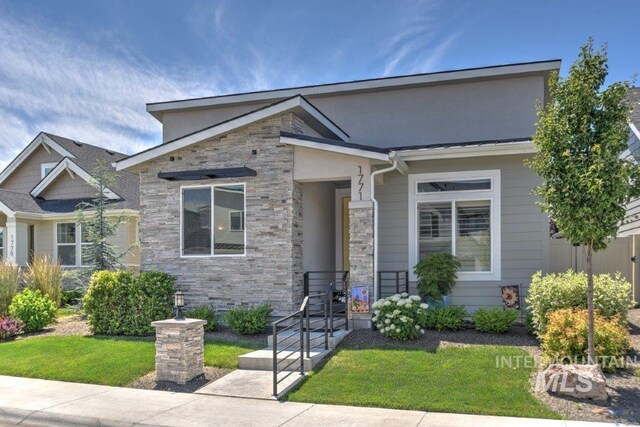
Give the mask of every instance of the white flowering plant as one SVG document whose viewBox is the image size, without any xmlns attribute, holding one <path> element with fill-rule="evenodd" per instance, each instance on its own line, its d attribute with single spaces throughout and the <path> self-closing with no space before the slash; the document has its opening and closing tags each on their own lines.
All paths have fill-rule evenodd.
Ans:
<svg viewBox="0 0 640 427">
<path fill-rule="evenodd" d="M 415 339 L 425 332 L 423 328 L 428 305 L 422 302 L 420 296 L 404 293 L 391 296 L 377 301 L 373 303 L 374 315 L 372 320 L 377 328 L 384 336 L 392 339 L 401 340 Z"/>
</svg>

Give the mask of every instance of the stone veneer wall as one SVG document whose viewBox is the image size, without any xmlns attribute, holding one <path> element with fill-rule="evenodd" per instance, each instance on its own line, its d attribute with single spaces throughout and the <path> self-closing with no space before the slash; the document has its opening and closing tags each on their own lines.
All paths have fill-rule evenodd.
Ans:
<svg viewBox="0 0 640 427">
<path fill-rule="evenodd" d="M 373 209 L 372 202 L 351 202 L 349 206 L 350 230 L 349 263 L 350 261 L 350 285 L 369 285 L 370 302 L 373 303 L 373 258 L 374 244 L 373 221 Z M 355 328 L 369 327 L 369 322 L 372 314 L 353 314 L 354 324 Z"/>
<path fill-rule="evenodd" d="M 302 133 L 303 121 L 293 113 L 285 113 L 253 124 L 214 140 L 198 143 L 148 162 L 140 173 L 141 225 L 140 229 L 141 263 L 142 270 L 158 269 L 177 277 L 177 286 L 185 292 L 187 307 L 211 304 L 223 309 L 242 304 L 259 304 L 267 302 L 273 306 L 277 315 L 288 314 L 302 299 L 302 185 L 293 181 L 293 147 L 279 143 L 279 131 Z M 215 184 L 230 184 L 246 183 L 246 256 L 190 258 L 180 258 L 180 186 Z M 157 178 L 158 172 L 237 167 L 243 166 L 256 170 L 257 177 L 195 181 L 168 181 Z"/>
</svg>

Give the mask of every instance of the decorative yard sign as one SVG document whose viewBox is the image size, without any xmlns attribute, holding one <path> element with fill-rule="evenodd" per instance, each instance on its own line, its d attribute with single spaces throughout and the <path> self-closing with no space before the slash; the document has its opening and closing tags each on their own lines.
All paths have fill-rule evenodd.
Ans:
<svg viewBox="0 0 640 427">
<path fill-rule="evenodd" d="M 351 309 L 352 313 L 369 313 L 369 286 L 351 286 Z"/>
<path fill-rule="evenodd" d="M 511 285 L 509 286 L 502 286 L 501 289 L 502 300 L 504 305 L 506 309 L 513 309 L 520 310 L 520 285 Z"/>
</svg>

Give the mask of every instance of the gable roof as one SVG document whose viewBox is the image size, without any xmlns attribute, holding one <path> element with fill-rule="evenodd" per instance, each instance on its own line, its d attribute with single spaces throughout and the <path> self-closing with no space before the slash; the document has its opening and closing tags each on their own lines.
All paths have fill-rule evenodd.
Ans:
<svg viewBox="0 0 640 427">
<path fill-rule="evenodd" d="M 297 95 L 221 122 L 156 146 L 116 162 L 116 168 L 119 172 L 160 156 L 170 153 L 193 144 L 225 134 L 247 125 L 284 112 L 293 111 L 303 119 L 309 125 L 322 134 L 333 136 L 343 141 L 349 141 L 349 135 L 301 95 Z"/>
<path fill-rule="evenodd" d="M 169 101 L 147 103 L 147 111 L 160 121 L 164 112 L 249 102 L 272 101 L 297 95 L 310 96 L 339 93 L 348 93 L 370 91 L 393 88 L 410 87 L 420 85 L 438 84 L 471 79 L 478 79 L 497 78 L 506 76 L 523 75 L 539 73 L 546 73 L 560 68 L 561 59 L 517 63 L 436 72 L 368 79 L 350 81 L 261 91 Z"/>
</svg>

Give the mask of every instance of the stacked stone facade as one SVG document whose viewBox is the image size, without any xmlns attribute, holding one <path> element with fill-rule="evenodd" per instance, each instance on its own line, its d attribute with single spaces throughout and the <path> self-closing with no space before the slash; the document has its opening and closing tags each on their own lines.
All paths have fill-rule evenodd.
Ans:
<svg viewBox="0 0 640 427">
<path fill-rule="evenodd" d="M 373 298 L 374 291 L 373 288 L 374 278 L 373 257 L 374 247 L 373 206 L 371 201 L 358 201 L 350 203 L 349 211 L 350 225 L 350 244 L 349 248 L 350 276 L 350 285 L 368 285 L 370 298 Z M 353 314 L 354 326 L 357 328 L 369 326 L 371 314 Z"/>
<path fill-rule="evenodd" d="M 170 319 L 151 323 L 156 330 L 156 381 L 168 381 L 183 384 L 199 376 L 204 374 L 204 326 L 207 322 L 203 320 L 189 319 L 178 321 Z"/>
<path fill-rule="evenodd" d="M 199 143 L 149 161 L 140 172 L 141 225 L 140 229 L 141 263 L 142 270 L 158 269 L 177 277 L 177 286 L 184 292 L 187 306 L 213 305 L 222 310 L 235 306 L 269 303 L 274 307 L 276 315 L 288 314 L 301 301 L 303 276 L 302 255 L 302 185 L 293 181 L 293 147 L 279 143 L 280 131 L 301 133 L 303 121 L 293 113 L 284 113 L 252 124 L 222 137 Z M 180 226 L 181 187 L 185 186 L 245 183 L 246 205 L 245 220 L 246 256 L 204 257 L 181 257 Z M 254 177 L 193 181 L 168 181 L 157 178 L 159 172 L 240 167 L 253 168 L 258 174 Z"/>
</svg>

